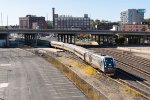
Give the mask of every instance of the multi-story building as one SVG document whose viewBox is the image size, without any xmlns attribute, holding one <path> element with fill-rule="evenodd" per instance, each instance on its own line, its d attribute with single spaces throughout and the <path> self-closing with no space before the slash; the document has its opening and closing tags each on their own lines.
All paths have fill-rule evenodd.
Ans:
<svg viewBox="0 0 150 100">
<path fill-rule="evenodd" d="M 148 31 L 148 26 L 149 28 L 148 24 L 124 24 L 120 25 L 121 32 L 122 31 Z"/>
<path fill-rule="evenodd" d="M 84 14 L 84 17 L 74 17 L 66 15 L 61 15 L 55 14 L 55 10 L 53 7 L 53 28 L 56 29 L 79 29 L 86 30 L 90 29 L 90 17 L 89 19 L 88 14 Z"/>
<path fill-rule="evenodd" d="M 113 28 L 113 25 L 119 25 L 119 23 L 112 23 L 108 22 L 110 23 L 99 23 L 101 24 L 97 25 L 97 29 L 100 30 L 109 30 Z"/>
<path fill-rule="evenodd" d="M 45 20 L 45 17 L 38 17 L 34 15 L 26 15 L 26 17 L 20 17 L 19 20 L 19 28 L 24 29 L 35 29 L 36 26 L 39 26 L 40 29 L 44 29 L 47 28 L 47 24 Z"/>
<path fill-rule="evenodd" d="M 121 18 L 120 16 L 121 20 L 121 24 L 139 24 L 144 21 L 144 17 L 145 9 L 129 9 L 126 11 L 121 12 Z"/>
</svg>

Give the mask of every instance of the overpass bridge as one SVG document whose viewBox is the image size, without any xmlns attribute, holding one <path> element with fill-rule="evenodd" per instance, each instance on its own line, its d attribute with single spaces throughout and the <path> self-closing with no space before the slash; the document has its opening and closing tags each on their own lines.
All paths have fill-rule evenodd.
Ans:
<svg viewBox="0 0 150 100">
<path fill-rule="evenodd" d="M 36 47 L 37 43 L 37 38 L 38 34 L 46 33 L 51 34 L 57 34 L 58 41 L 69 43 L 75 43 L 76 36 L 79 34 L 90 34 L 93 41 L 97 41 L 100 45 L 105 44 L 107 45 L 112 43 L 117 37 L 125 36 L 129 41 L 128 42 L 132 44 L 136 43 L 139 44 L 143 44 L 145 40 L 150 41 L 150 32 L 142 32 L 126 31 L 117 31 L 101 30 L 67 30 L 45 29 L 41 29 L 37 30 L 33 29 L 0 29 L 0 38 L 3 37 L 6 39 L 7 46 L 8 44 L 9 46 L 8 42 L 8 38 L 9 34 L 14 33 L 23 34 L 24 36 L 25 43 L 33 43 Z"/>
<path fill-rule="evenodd" d="M 33 29 L 0 29 L 0 34 L 4 34 L 17 33 L 25 34 L 29 34 L 34 33 L 32 34 L 41 33 L 50 33 L 59 34 L 63 33 L 67 34 L 65 33 L 76 34 L 82 34 L 80 33 L 85 34 L 120 34 L 129 35 L 127 34 L 132 35 L 150 35 L 150 32 L 144 32 L 130 31 L 117 31 L 103 30 L 66 30 L 52 29 L 41 29 L 37 30 Z"/>
</svg>

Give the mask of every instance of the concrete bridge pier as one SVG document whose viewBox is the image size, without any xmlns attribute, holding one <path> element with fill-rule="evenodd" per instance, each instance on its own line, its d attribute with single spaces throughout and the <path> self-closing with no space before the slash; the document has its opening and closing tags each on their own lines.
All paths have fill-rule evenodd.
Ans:
<svg viewBox="0 0 150 100">
<path fill-rule="evenodd" d="M 9 33 L 4 33 L 6 34 L 0 34 L 0 41 L 1 39 L 0 47 L 9 47 L 10 46 L 9 41 Z"/>
<path fill-rule="evenodd" d="M 72 43 L 75 44 L 76 42 L 76 34 L 72 34 L 71 36 L 72 40 Z"/>
<path fill-rule="evenodd" d="M 125 45 L 150 45 L 150 36 L 148 35 L 126 35 L 125 38 Z"/>
<path fill-rule="evenodd" d="M 98 35 L 98 44 L 101 45 L 101 37 L 102 36 Z"/>
<path fill-rule="evenodd" d="M 6 47 L 9 47 L 9 35 L 6 35 Z"/>
<path fill-rule="evenodd" d="M 9 35 L 8 33 L 5 37 L 6 43 L 6 47 L 9 47 Z"/>
<path fill-rule="evenodd" d="M 37 36 L 39 35 L 35 34 L 24 34 L 25 43 L 26 45 L 35 46 L 36 48 L 37 44 Z"/>
<path fill-rule="evenodd" d="M 130 45 L 143 45 L 144 41 L 144 38 L 140 36 L 136 36 L 130 35 L 125 37 L 127 37 L 127 43 L 125 44 Z"/>
<path fill-rule="evenodd" d="M 70 43 L 74 43 L 75 44 L 76 35 L 74 34 L 58 34 L 58 40 L 59 42 Z"/>
<path fill-rule="evenodd" d="M 142 37 L 142 44 L 145 45 L 150 45 L 150 36 L 148 34 L 146 37 L 146 35 Z"/>
<path fill-rule="evenodd" d="M 57 34 L 57 39 L 59 43 L 61 39 L 60 40 L 61 36 L 60 34 Z"/>
<path fill-rule="evenodd" d="M 58 37 L 57 36 L 58 42 L 64 42 L 64 34 L 59 34 L 57 35 Z"/>
<path fill-rule="evenodd" d="M 63 42 L 63 35 L 61 33 L 61 42 Z"/>
<path fill-rule="evenodd" d="M 33 35 L 33 41 L 34 47 L 37 47 L 38 43 L 38 33 L 37 33 Z"/>
<path fill-rule="evenodd" d="M 91 39 L 92 41 L 96 41 L 96 35 L 94 34 L 95 35 L 91 35 Z"/>
<path fill-rule="evenodd" d="M 94 36 L 92 34 L 91 36 L 91 40 L 93 41 L 94 40 Z"/>
<path fill-rule="evenodd" d="M 69 35 L 67 35 L 67 43 L 69 43 Z"/>
<path fill-rule="evenodd" d="M 27 41 L 27 37 L 25 33 L 24 35 L 24 41 L 25 45 Z"/>
<path fill-rule="evenodd" d="M 64 43 L 66 43 L 66 34 L 62 35 L 65 37 L 63 37 L 64 39 Z"/>
<path fill-rule="evenodd" d="M 99 45 L 104 46 L 106 45 L 113 46 L 113 44 L 115 41 L 115 37 L 112 35 L 105 35 L 93 34 L 95 35 L 91 35 L 91 39 L 92 41 L 96 41 Z"/>
<path fill-rule="evenodd" d="M 72 35 L 70 35 L 70 43 L 72 44 L 73 43 L 72 40 Z"/>
</svg>

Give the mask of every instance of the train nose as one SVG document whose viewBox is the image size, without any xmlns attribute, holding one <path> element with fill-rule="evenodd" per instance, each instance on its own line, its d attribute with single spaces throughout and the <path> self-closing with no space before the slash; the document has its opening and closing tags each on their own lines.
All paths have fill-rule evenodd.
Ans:
<svg viewBox="0 0 150 100">
<path fill-rule="evenodd" d="M 113 64 L 108 64 L 107 66 L 108 68 L 112 68 L 113 66 Z"/>
<path fill-rule="evenodd" d="M 107 68 L 105 71 L 105 73 L 110 74 L 115 72 L 115 69 L 113 68 Z"/>
</svg>

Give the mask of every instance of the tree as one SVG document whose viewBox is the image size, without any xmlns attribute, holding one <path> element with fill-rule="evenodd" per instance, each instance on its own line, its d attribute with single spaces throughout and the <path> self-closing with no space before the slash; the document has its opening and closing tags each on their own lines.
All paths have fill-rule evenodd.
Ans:
<svg viewBox="0 0 150 100">
<path fill-rule="evenodd" d="M 150 22 L 150 18 L 146 18 L 148 19 L 144 19 L 144 22 Z"/>
<path fill-rule="evenodd" d="M 45 22 L 47 23 L 47 27 L 48 29 L 52 29 L 52 22 L 50 21 Z"/>
<path fill-rule="evenodd" d="M 108 23 L 109 22 L 110 23 L 112 21 L 105 20 L 100 21 L 103 23 Z"/>
<path fill-rule="evenodd" d="M 92 19 L 91 18 L 90 23 L 93 27 L 95 25 L 95 21 Z"/>
<path fill-rule="evenodd" d="M 117 44 L 122 45 L 123 45 L 125 41 L 125 37 L 121 37 L 116 40 Z"/>
<path fill-rule="evenodd" d="M 96 19 L 95 22 L 96 25 L 99 25 L 100 24 L 100 20 Z"/>
</svg>

